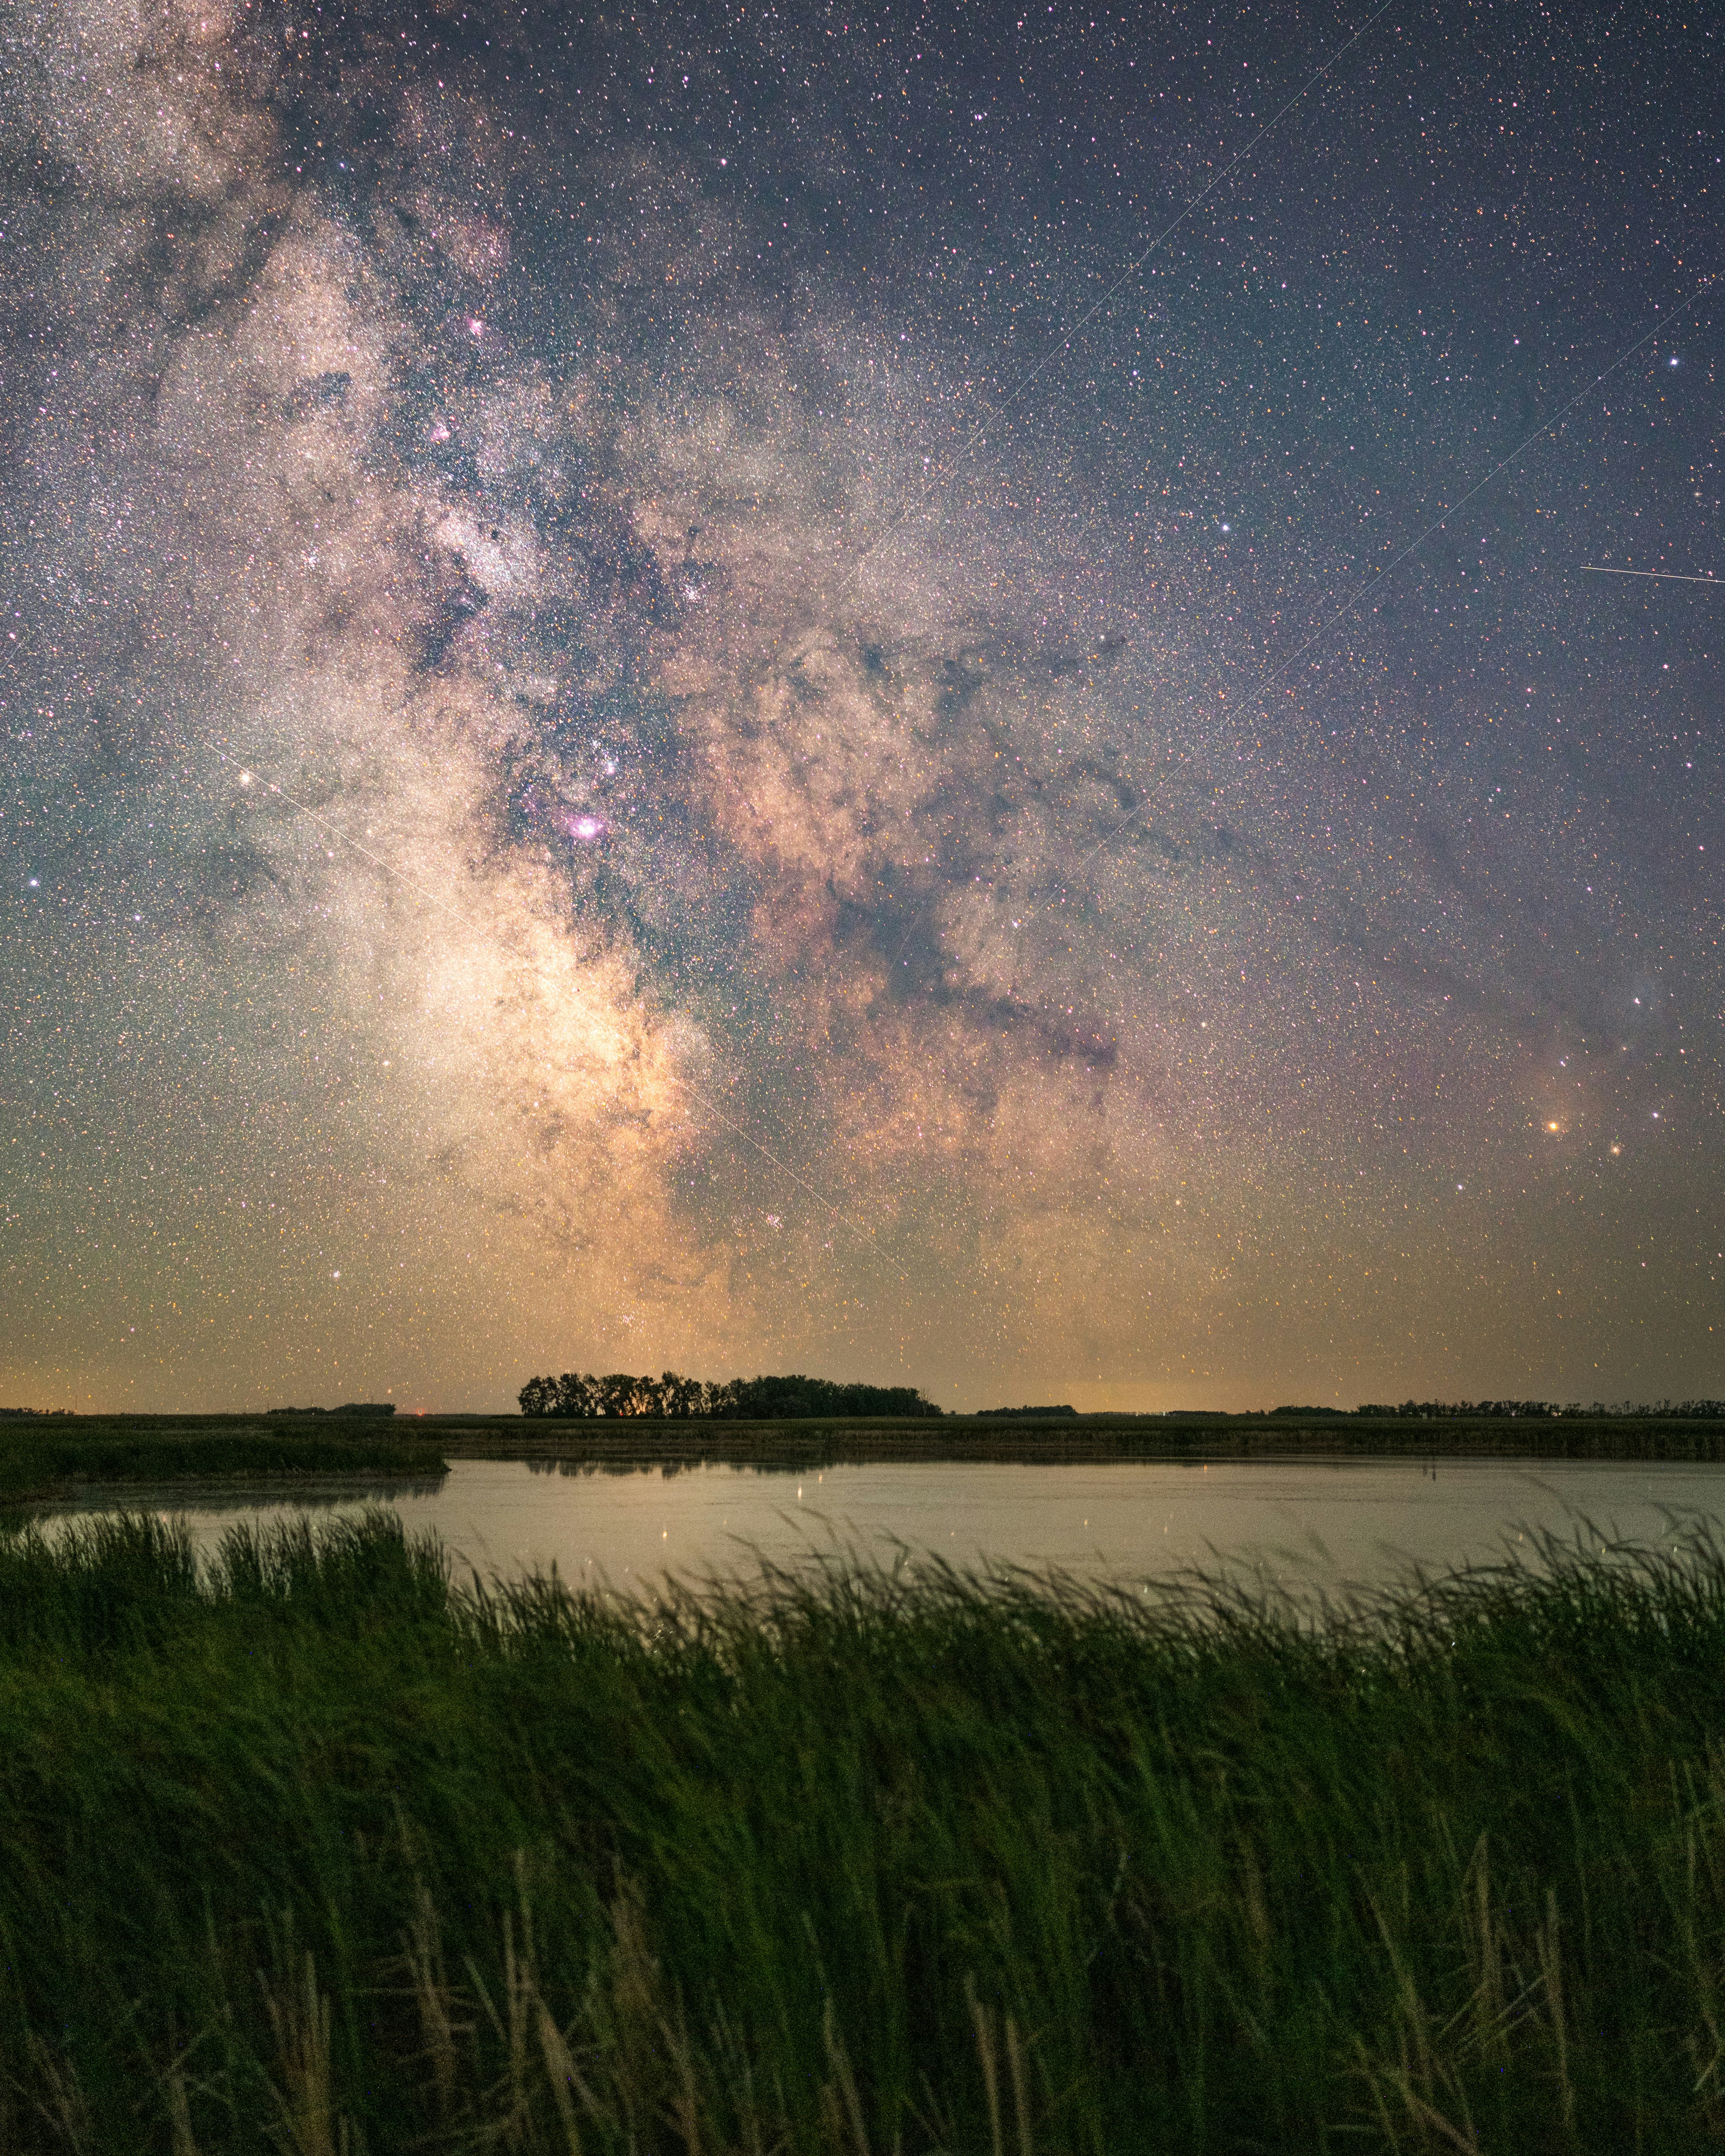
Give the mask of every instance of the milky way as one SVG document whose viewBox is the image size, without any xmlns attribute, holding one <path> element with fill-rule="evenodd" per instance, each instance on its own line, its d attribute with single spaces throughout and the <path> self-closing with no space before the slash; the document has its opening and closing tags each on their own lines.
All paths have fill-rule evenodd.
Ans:
<svg viewBox="0 0 1725 2156">
<path fill-rule="evenodd" d="M 1430 16 L 816 12 L 90 5 L 3 16 L 0 1014 L 0 1400 L 123 1408 L 391 1396 L 405 1406 L 498 1406 L 536 1368 L 793 1369 L 919 1383 L 952 1407 L 1029 1394 L 1129 1406 L 1527 1394 L 1585 1399 L 1722 1392 L 1719 717 L 1725 593 L 1584 572 L 1588 563 L 1721 577 L 1718 33 L 1602 9 L 1560 22 L 1448 4 Z"/>
</svg>

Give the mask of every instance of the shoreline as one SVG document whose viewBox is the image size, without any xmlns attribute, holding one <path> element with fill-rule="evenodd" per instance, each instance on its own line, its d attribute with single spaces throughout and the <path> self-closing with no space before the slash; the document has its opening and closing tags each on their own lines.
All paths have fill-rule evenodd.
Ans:
<svg viewBox="0 0 1725 2156">
<path fill-rule="evenodd" d="M 129 1488 L 306 1487 L 323 1483 L 437 1481 L 455 1460 L 507 1460 L 624 1471 L 720 1466 L 788 1472 L 850 1466 L 956 1464 L 1068 1466 L 1159 1462 L 1443 1460 L 1525 1464 L 1725 1465 L 1725 1420 L 1668 1418 L 1440 1419 L 1418 1421 L 1245 1417 L 1092 1416 L 1009 1422 L 979 1416 L 889 1420 L 826 1418 L 762 1422 L 421 1415 L 400 1419 L 214 1414 L 30 1418 L 0 1422 L 0 1510 L 117 1499 Z"/>
</svg>

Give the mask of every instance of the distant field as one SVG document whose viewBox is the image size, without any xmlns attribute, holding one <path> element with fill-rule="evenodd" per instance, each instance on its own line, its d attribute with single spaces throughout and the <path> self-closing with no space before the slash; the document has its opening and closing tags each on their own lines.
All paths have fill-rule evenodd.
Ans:
<svg viewBox="0 0 1725 2156">
<path fill-rule="evenodd" d="M 662 1422 L 632 1418 L 587 1421 L 513 1418 L 425 1418 L 420 1426 L 434 1434 L 448 1457 L 576 1457 L 627 1464 L 753 1463 L 790 1468 L 889 1461 L 1094 1462 L 1136 1459 L 1303 1456 L 1445 1457 L 1696 1462 L 1725 1461 L 1725 1422 L 1655 1418 L 1406 1421 L 1098 1415 L 1034 1421 L 952 1416 L 935 1420 L 816 1419 L 764 1422 Z"/>
<path fill-rule="evenodd" d="M 588 1421 L 467 1415 L 382 1419 L 261 1415 L 134 1415 L 0 1419 L 0 1503 L 64 1496 L 84 1486 L 351 1472 L 418 1477 L 441 1473 L 453 1459 L 578 1459 L 620 1466 L 742 1464 L 788 1470 L 890 1461 L 1097 1462 L 1147 1458 L 1409 1457 L 1725 1462 L 1725 1422 L 1656 1418 L 1395 1421 L 1102 1415 L 1006 1423 L 980 1418 L 665 1422 L 629 1417 Z"/>
<path fill-rule="evenodd" d="M 360 1472 L 413 1477 L 441 1473 L 446 1465 L 441 1449 L 420 1423 L 409 1426 L 357 1418 L 186 1417 L 182 1416 L 46 1417 L 0 1420 L 0 1503 L 65 1496 L 83 1485 L 119 1485 L 172 1481 Z"/>
</svg>

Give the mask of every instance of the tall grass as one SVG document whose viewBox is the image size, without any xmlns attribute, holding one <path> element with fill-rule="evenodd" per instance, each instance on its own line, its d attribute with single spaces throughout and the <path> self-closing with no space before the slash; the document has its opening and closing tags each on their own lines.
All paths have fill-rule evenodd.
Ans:
<svg viewBox="0 0 1725 2156">
<path fill-rule="evenodd" d="M 989 2152 L 1692 2151 L 1725 2142 L 1725 1556 L 1706 1539 L 1635 1561 L 1548 1548 L 1546 1571 L 1464 1574 L 1315 1623 L 1218 1589 L 1160 1599 L 1073 1585 L 847 1572 L 624 1606 L 539 1579 L 480 1589 L 382 1513 L 358 1523 L 234 1533 L 203 1573 L 177 1529 L 131 1518 L 0 1543 L 0 2148 L 355 2156 L 361 2150 Z"/>
</svg>

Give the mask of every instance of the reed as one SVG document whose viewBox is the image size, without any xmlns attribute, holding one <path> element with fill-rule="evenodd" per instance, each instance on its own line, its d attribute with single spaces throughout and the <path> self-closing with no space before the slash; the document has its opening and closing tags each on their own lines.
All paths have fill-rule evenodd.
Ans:
<svg viewBox="0 0 1725 2156">
<path fill-rule="evenodd" d="M 1684 2151 L 1725 2134 L 1725 1553 L 1704 1537 L 1658 1553 L 1547 1545 L 1540 1564 L 1425 1580 L 1368 1606 L 1301 1612 L 1201 1581 L 1159 1597 L 1047 1581 L 846 1569 L 629 1605 L 538 1579 L 480 1586 L 380 1512 L 361 1522 L 234 1533 L 202 1572 L 175 1527 L 134 1517 L 0 1544 L 0 2148 L 347 2156 L 386 2150 L 980 2152 Z"/>
</svg>

